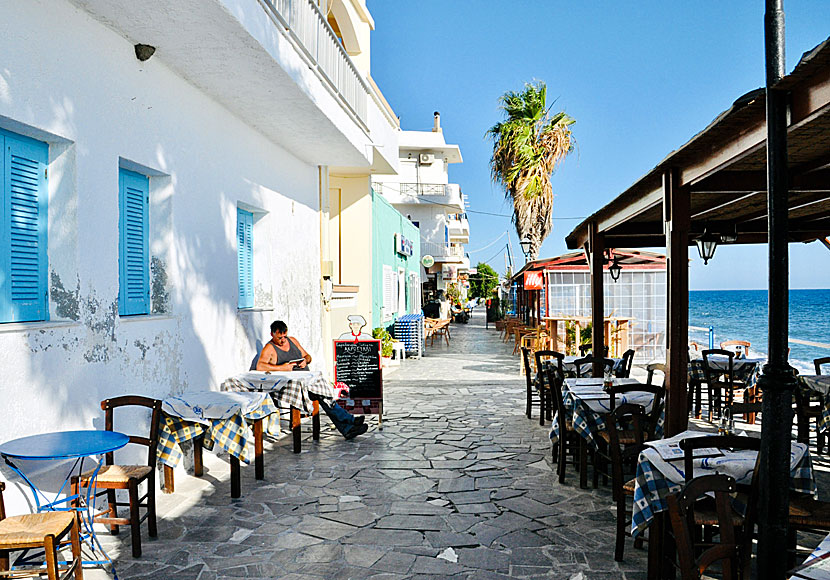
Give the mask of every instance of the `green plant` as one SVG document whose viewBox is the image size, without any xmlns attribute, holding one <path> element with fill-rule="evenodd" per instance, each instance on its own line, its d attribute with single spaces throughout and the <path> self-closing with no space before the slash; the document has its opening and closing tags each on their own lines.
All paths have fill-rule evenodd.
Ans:
<svg viewBox="0 0 830 580">
<path fill-rule="evenodd" d="M 391 357 L 393 353 L 393 337 L 387 330 L 381 327 L 378 327 L 372 330 L 372 337 L 381 341 L 381 356 L 386 357 Z"/>
<path fill-rule="evenodd" d="M 456 283 L 452 283 L 446 290 L 447 297 L 451 304 L 458 304 L 460 297 L 460 290 Z"/>
</svg>

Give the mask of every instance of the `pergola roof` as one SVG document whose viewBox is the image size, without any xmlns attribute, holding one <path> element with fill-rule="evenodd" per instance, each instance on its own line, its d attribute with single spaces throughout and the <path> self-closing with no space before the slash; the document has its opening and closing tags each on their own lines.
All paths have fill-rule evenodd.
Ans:
<svg viewBox="0 0 830 580">
<path fill-rule="evenodd" d="M 606 247 L 657 247 L 665 245 L 664 227 L 663 180 L 668 171 L 676 172 L 680 188 L 690 192 L 691 222 L 690 231 L 694 234 L 702 233 L 705 226 L 715 233 L 730 233 L 737 229 L 738 243 L 767 243 L 766 170 L 766 102 L 764 89 L 757 89 L 743 96 L 686 144 L 671 153 L 653 169 L 616 198 L 578 225 L 565 239 L 570 249 L 582 248 L 587 240 L 589 224 L 595 222 L 599 233 L 604 234 Z M 783 78 L 777 86 L 790 92 L 790 121 L 788 125 L 788 149 L 790 182 L 789 205 L 789 235 L 792 242 L 807 242 L 830 236 L 830 39 L 803 56 L 792 73 Z"/>
<path fill-rule="evenodd" d="M 588 270 L 589 266 L 586 254 L 582 251 L 576 251 L 549 258 L 543 258 L 528 262 L 511 279 L 518 279 L 525 271 Z M 647 251 L 626 249 L 614 249 L 612 257 L 616 257 L 623 270 L 630 269 L 641 270 L 645 269 L 666 270 L 666 260 L 665 255 Z M 608 263 L 604 268 L 608 270 Z"/>
</svg>

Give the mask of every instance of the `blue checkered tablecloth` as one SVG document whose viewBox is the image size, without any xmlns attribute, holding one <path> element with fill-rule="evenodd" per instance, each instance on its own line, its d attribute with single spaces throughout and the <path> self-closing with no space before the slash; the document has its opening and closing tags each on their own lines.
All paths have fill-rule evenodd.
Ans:
<svg viewBox="0 0 830 580">
<path fill-rule="evenodd" d="M 799 375 L 798 380 L 800 388 L 804 391 L 808 391 L 813 394 L 818 394 L 824 397 L 824 401 L 821 420 L 818 425 L 819 432 L 827 432 L 830 428 L 830 375 Z"/>
<path fill-rule="evenodd" d="M 158 462 L 173 468 L 181 461 L 182 454 L 178 444 L 202 436 L 202 446 L 210 451 L 217 445 L 247 465 L 250 461 L 253 445 L 253 435 L 250 428 L 250 423 L 263 418 L 263 428 L 266 433 L 275 434 L 279 432 L 279 411 L 269 397 L 256 397 L 255 401 L 247 403 L 235 401 L 231 393 L 213 393 L 219 397 L 211 395 L 210 399 L 215 402 L 223 395 L 229 400 L 226 405 L 217 404 L 211 413 L 210 408 L 198 404 L 200 398 L 195 397 L 187 404 L 188 393 L 164 400 L 157 451 Z M 211 415 L 218 415 L 214 419 Z"/>
<path fill-rule="evenodd" d="M 225 380 L 220 387 L 223 391 L 265 391 L 269 392 L 277 405 L 281 408 L 296 408 L 308 414 L 313 412 L 313 402 L 309 395 L 314 394 L 318 399 L 333 400 L 336 394 L 332 386 L 320 371 L 266 372 L 256 372 L 252 371 L 233 376 Z"/>
<path fill-rule="evenodd" d="M 763 361 L 763 359 L 752 359 L 744 358 L 742 359 L 733 359 L 733 377 L 735 381 L 743 382 L 749 387 L 753 387 L 759 377 Z M 688 368 L 688 377 L 690 381 L 706 382 L 705 367 L 704 362 L 702 358 L 696 358 L 689 361 Z M 728 365 L 728 358 L 724 356 L 709 356 L 710 366 L 711 370 L 726 372 Z"/>
<path fill-rule="evenodd" d="M 635 478 L 635 485 L 632 522 L 632 537 L 641 534 L 649 525 L 655 514 L 667 509 L 666 497 L 681 490 L 685 479 L 683 459 L 667 461 L 662 458 L 656 449 L 647 449 L 640 454 Z M 722 449 L 723 455 L 718 457 L 701 457 L 694 460 L 695 476 L 720 473 L 734 477 L 738 483 L 750 483 L 757 454 L 752 451 L 742 451 L 732 452 Z M 816 495 L 817 491 L 810 454 L 806 446 L 793 441 L 791 453 L 791 490 Z M 689 430 L 669 439 L 661 440 L 661 444 L 680 441 L 685 438 L 712 435 L 708 433 Z"/>
<path fill-rule="evenodd" d="M 562 390 L 564 407 L 573 423 L 575 431 L 593 448 L 597 448 L 595 437 L 607 428 L 604 415 L 609 412 L 610 399 L 607 395 L 601 399 L 580 395 L 593 392 L 592 386 L 602 387 L 602 379 L 588 379 L 565 379 Z M 616 397 L 616 406 L 628 403 L 643 405 L 649 413 L 653 402 L 653 395 L 648 392 L 632 392 L 621 394 Z M 555 416 L 550 434 L 551 444 L 557 444 L 559 437 L 559 430 L 557 420 Z M 614 384 L 628 384 L 632 385 L 641 384 L 635 379 L 614 379 Z M 658 437 L 662 435 L 664 414 L 662 413 L 654 434 Z M 585 391 L 580 387 L 589 387 Z"/>
</svg>

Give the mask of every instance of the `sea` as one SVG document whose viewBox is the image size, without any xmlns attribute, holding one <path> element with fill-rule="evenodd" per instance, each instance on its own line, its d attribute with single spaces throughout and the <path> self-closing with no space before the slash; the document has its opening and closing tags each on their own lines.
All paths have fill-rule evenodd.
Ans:
<svg viewBox="0 0 830 580">
<path fill-rule="evenodd" d="M 707 291 L 690 291 L 689 306 L 689 325 L 704 328 L 713 327 L 715 349 L 723 341 L 732 339 L 749 341 L 751 345 L 749 357 L 766 357 L 768 344 L 768 290 L 712 290 Z M 807 290 L 789 290 L 789 338 L 821 343 L 830 346 L 830 289 L 811 289 Z M 790 342 L 789 364 L 798 369 L 800 373 L 815 374 L 813 359 L 830 355 L 830 348 L 811 346 Z M 709 332 L 689 329 L 689 339 L 708 348 Z"/>
</svg>

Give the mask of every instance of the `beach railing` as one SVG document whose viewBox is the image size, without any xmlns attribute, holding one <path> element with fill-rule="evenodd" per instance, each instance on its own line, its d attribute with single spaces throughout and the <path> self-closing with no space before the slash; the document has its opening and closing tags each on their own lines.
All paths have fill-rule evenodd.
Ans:
<svg viewBox="0 0 830 580">
<path fill-rule="evenodd" d="M 709 340 L 709 350 L 714 349 L 714 327 L 710 326 L 707 328 L 693 326 L 689 325 L 689 330 L 694 330 L 699 331 L 708 332 Z"/>
</svg>

